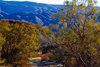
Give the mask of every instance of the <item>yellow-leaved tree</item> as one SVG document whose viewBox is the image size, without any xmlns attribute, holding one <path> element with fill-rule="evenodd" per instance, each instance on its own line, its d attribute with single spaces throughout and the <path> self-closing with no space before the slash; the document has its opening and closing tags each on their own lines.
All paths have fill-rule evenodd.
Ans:
<svg viewBox="0 0 100 67">
<path fill-rule="evenodd" d="M 85 67 L 99 67 L 100 61 L 100 51 L 99 53 L 100 47 L 100 23 L 97 22 L 97 16 L 98 12 L 94 6 L 96 2 L 96 0 L 74 0 L 70 2 L 68 1 L 66 1 L 64 7 L 60 10 L 62 11 L 56 12 L 58 13 L 54 15 L 57 16 L 59 16 L 59 21 L 58 28 L 56 34 L 54 32 L 55 38 L 56 39 L 52 40 L 52 43 L 57 45 L 59 47 L 53 51 L 52 51 L 55 56 L 54 59 L 55 60 L 58 62 L 59 62 L 63 63 L 65 67 L 82 67 L 80 66 Z M 59 27 L 62 25 L 62 26 L 60 29 Z"/>
<path fill-rule="evenodd" d="M 0 48 L 1 53 L 0 54 L 2 59 L 5 59 L 5 63 L 14 65 L 16 64 L 20 64 L 19 62 L 22 60 L 26 60 L 22 62 L 24 62 L 28 61 L 29 56 L 28 56 L 30 52 L 35 52 L 33 51 L 38 49 L 40 44 L 39 39 L 39 35 L 38 31 L 39 32 L 35 24 L 28 23 L 20 21 L 11 21 L 14 23 L 10 23 L 10 21 L 2 20 L 4 21 L 0 21 L 0 34 L 1 32 L 0 37 L 0 44 L 1 48 L 0 46 L 1 50 Z"/>
</svg>

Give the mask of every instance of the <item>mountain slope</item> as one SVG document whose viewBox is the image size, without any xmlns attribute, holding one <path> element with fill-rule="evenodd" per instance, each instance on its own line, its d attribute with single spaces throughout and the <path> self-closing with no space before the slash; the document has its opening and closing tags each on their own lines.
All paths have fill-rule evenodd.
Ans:
<svg viewBox="0 0 100 67">
<path fill-rule="evenodd" d="M 37 23 L 35 24 L 47 25 L 51 23 L 55 24 L 56 23 L 59 21 L 56 19 L 51 19 L 50 16 L 54 13 L 55 13 L 61 9 L 62 5 L 57 5 L 45 4 L 32 2 L 24 1 L 20 2 L 22 1 L 18 2 L 20 1 L 0 1 L 0 19 L 7 19 L 11 20 L 9 19 L 14 20 L 22 20 L 30 22 Z M 100 15 L 98 15 L 98 20 L 100 23 Z M 95 7 L 99 10 L 100 8 L 100 7 Z"/>
<path fill-rule="evenodd" d="M 55 5 L 45 4 L 32 2 L 23 1 L 25 2 L 11 1 L 0 1 L 0 19 L 8 19 L 21 20 L 30 21 L 28 22 L 38 23 L 40 21 L 42 21 L 40 22 L 44 25 L 48 25 L 51 21 L 51 23 L 55 23 L 57 22 L 56 18 L 55 20 L 53 20 L 49 17 L 54 13 L 55 13 L 59 10 L 61 10 L 59 9 L 63 6 L 59 5 Z M 38 20 L 39 18 L 39 21 Z"/>
</svg>

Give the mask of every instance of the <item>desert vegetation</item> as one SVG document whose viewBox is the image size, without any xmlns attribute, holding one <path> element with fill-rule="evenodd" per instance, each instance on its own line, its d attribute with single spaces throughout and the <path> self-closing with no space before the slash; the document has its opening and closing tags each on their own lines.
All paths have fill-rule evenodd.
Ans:
<svg viewBox="0 0 100 67">
<path fill-rule="evenodd" d="M 22 67 L 27 67 L 27 63 L 29 62 L 28 58 L 37 57 L 42 57 L 42 60 L 50 60 L 63 64 L 64 67 L 99 67 L 100 65 L 100 22 L 98 22 L 97 17 L 98 13 L 99 15 L 99 10 L 97 10 L 94 6 L 96 2 L 95 0 L 88 0 L 84 1 L 84 0 L 80 2 L 76 0 L 71 1 L 73 2 L 66 1 L 64 4 L 63 8 L 55 14 L 52 15 L 52 19 L 59 18 L 59 22 L 58 22 L 55 24 L 51 24 L 48 26 L 43 26 L 38 24 L 34 24 L 30 22 L 9 20 L 0 20 L 0 64 L 2 65 L 7 64 L 7 65 L 9 64 L 13 66 L 18 65 Z M 42 52 L 42 54 L 38 54 L 37 50 Z"/>
</svg>

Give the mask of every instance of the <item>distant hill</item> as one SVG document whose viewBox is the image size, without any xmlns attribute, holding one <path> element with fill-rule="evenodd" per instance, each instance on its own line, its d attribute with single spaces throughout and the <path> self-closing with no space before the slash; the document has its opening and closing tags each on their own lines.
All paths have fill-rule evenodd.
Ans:
<svg viewBox="0 0 100 67">
<path fill-rule="evenodd" d="M 0 1 L 0 19 L 9 19 L 13 20 L 11 19 L 18 20 L 24 20 L 29 22 L 38 23 L 42 23 L 44 25 L 48 25 L 50 23 L 56 23 L 57 21 L 57 19 L 54 20 L 49 17 L 54 13 L 55 13 L 59 10 L 61 9 L 59 8 L 63 7 L 61 5 L 57 5 L 45 4 L 32 2 L 24 1 L 25 2 L 13 1 Z"/>
<path fill-rule="evenodd" d="M 51 19 L 50 16 L 54 13 L 55 13 L 61 9 L 62 5 L 57 5 L 45 4 L 32 2 L 24 1 L 19 2 L 21 1 L 2 1 L 0 0 L 0 19 L 4 19 L 19 20 L 24 20 L 30 22 L 36 23 L 37 25 L 37 23 L 43 25 L 47 25 L 51 23 L 56 23 L 59 21 L 56 19 Z M 100 21 L 100 16 L 99 14 L 98 20 Z M 95 7 L 98 9 L 100 9 L 100 7 Z"/>
</svg>

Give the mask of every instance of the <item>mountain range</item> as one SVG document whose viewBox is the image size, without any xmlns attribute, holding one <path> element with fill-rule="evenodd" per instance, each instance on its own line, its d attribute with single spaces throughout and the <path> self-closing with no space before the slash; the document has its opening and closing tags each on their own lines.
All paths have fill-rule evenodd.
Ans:
<svg viewBox="0 0 100 67">
<path fill-rule="evenodd" d="M 39 3 L 24 1 L 19 2 L 21 1 L 0 1 L 0 19 L 4 19 L 15 20 L 22 20 L 35 23 L 38 24 L 36 23 L 41 23 L 43 25 L 47 25 L 51 23 L 56 23 L 57 21 L 57 19 L 51 19 L 50 15 L 51 16 L 54 12 L 55 13 L 60 10 L 60 8 L 63 6 L 59 5 L 55 5 L 47 4 Z"/>
<path fill-rule="evenodd" d="M 22 20 L 35 23 L 35 24 L 48 25 L 51 23 L 55 24 L 56 23 L 59 21 L 56 19 L 52 19 L 51 16 L 52 14 L 57 12 L 58 11 L 62 8 L 62 5 L 57 5 L 47 4 L 39 3 L 24 1 L 0 1 L 0 19 L 4 19 L 15 20 Z M 100 15 L 98 19 L 100 22 Z M 100 9 L 99 7 L 96 8 Z"/>
</svg>

